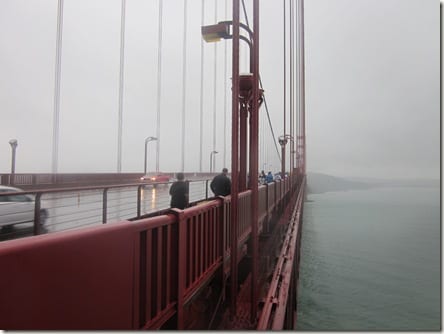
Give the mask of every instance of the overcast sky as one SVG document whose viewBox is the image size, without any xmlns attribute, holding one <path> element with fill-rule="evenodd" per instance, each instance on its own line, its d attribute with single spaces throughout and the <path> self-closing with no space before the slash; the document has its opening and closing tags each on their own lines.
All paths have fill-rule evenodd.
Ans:
<svg viewBox="0 0 444 334">
<path fill-rule="evenodd" d="M 439 0 L 305 0 L 306 121 L 308 170 L 340 176 L 397 178 L 402 177 L 424 177 L 439 178 L 440 150 L 440 43 Z M 121 0 L 64 0 L 60 109 L 59 172 L 116 172 L 119 76 Z M 8 173 L 11 166 L 11 149 L 8 142 L 12 137 L 18 139 L 16 173 L 51 172 L 57 15 L 57 0 L 0 0 L 0 173 Z M 122 172 L 143 172 L 144 138 L 156 135 L 158 55 L 158 0 L 126 0 L 122 158 Z M 160 117 L 160 170 L 179 171 L 181 164 L 183 30 L 184 0 L 163 0 L 163 7 Z M 231 71 L 231 42 L 204 44 L 203 107 L 203 170 L 208 171 L 210 152 L 216 147 L 216 170 L 230 165 L 231 109 L 230 81 Z M 188 0 L 185 109 L 185 171 L 199 171 L 201 68 L 201 23 L 210 24 L 231 18 L 231 1 L 205 0 L 205 11 L 202 19 L 200 0 Z M 275 136 L 283 135 L 283 0 L 261 0 L 260 54 L 260 70 Z M 279 164 L 262 107 L 260 165 L 277 172 Z M 149 143 L 148 170 L 155 170 L 155 143 Z M 248 70 L 248 51 L 242 46 L 241 72 Z M 224 114 L 227 124 L 224 146 Z"/>
</svg>

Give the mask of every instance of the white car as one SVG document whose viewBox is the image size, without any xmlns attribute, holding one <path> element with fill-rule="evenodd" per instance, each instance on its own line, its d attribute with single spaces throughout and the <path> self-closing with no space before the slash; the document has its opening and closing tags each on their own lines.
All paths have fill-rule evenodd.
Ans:
<svg viewBox="0 0 444 334">
<path fill-rule="evenodd" d="M 5 186 L 0 186 L 0 228 L 9 228 L 16 224 L 25 223 L 33 223 L 34 219 L 35 203 L 34 198 L 30 195 L 25 195 L 21 194 L 15 195 L 1 195 L 1 193 L 19 192 L 23 191 L 22 189 Z M 40 223 L 43 224 L 48 216 L 47 210 L 42 208 L 40 211 Z"/>
</svg>

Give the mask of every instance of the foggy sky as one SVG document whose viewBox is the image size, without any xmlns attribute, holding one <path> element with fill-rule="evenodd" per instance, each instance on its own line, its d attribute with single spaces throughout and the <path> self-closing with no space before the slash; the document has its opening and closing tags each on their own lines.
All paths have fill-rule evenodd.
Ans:
<svg viewBox="0 0 444 334">
<path fill-rule="evenodd" d="M 306 120 L 308 171 L 344 176 L 396 178 L 401 177 L 439 177 L 440 86 L 439 65 L 439 2 L 430 0 L 305 0 Z M 60 119 L 59 172 L 116 172 L 121 0 L 65 0 L 62 54 Z M 16 173 L 51 172 L 57 11 L 57 0 L 0 0 L 0 173 L 10 172 L 11 151 L 8 140 L 18 138 Z M 138 172 L 143 170 L 144 138 L 156 135 L 158 1 L 127 0 L 126 15 L 122 172 Z M 160 167 L 164 171 L 179 171 L 181 163 L 183 0 L 164 0 L 163 12 Z M 216 171 L 227 165 L 230 169 L 231 115 L 231 41 L 223 41 L 216 44 L 204 44 L 204 125 L 203 170 L 208 171 L 210 153 L 213 149 L 214 90 L 216 95 Z M 260 70 L 275 135 L 283 135 L 283 66 L 282 1 L 261 0 Z M 188 0 L 188 7 L 185 166 L 185 171 L 199 171 L 200 57 L 201 0 Z M 279 163 L 262 107 L 260 165 L 277 172 Z M 205 0 L 204 25 L 231 18 L 231 0 L 225 16 L 225 1 Z M 148 170 L 155 169 L 155 143 L 149 143 Z M 241 73 L 248 70 L 248 51 L 242 46 Z M 227 160 L 223 161 L 224 112 L 228 122 L 225 145 Z M 214 85 L 215 50 L 217 54 L 216 89 Z M 225 54 L 227 54 L 227 72 L 223 71 Z M 214 7 L 217 2 L 217 18 Z"/>
</svg>

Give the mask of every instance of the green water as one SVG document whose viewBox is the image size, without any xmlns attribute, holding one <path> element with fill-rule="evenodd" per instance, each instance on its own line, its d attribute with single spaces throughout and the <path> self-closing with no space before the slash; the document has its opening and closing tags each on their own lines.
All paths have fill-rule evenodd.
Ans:
<svg viewBox="0 0 444 334">
<path fill-rule="evenodd" d="M 299 284 L 297 330 L 339 330 L 343 331 L 388 330 L 441 330 L 441 266 L 440 191 L 439 187 L 382 187 L 365 190 L 358 190 L 308 195 L 304 208 L 300 278 Z"/>
</svg>

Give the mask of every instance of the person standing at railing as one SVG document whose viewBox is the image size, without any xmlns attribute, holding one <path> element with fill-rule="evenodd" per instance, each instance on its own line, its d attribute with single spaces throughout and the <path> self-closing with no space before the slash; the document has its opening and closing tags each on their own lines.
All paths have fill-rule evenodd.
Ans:
<svg viewBox="0 0 444 334">
<path fill-rule="evenodd" d="M 171 201 L 170 206 L 173 208 L 177 208 L 183 210 L 188 206 L 189 200 L 189 183 L 184 180 L 184 174 L 180 172 L 176 174 L 177 181 L 173 183 L 168 193 L 171 195 Z"/>
<path fill-rule="evenodd" d="M 265 184 L 266 182 L 266 175 L 264 171 L 265 170 L 262 170 L 259 177 L 259 184 Z"/>
<path fill-rule="evenodd" d="M 231 191 L 231 180 L 227 177 L 228 172 L 228 168 L 223 168 L 222 173 L 214 177 L 210 185 L 211 190 L 212 190 L 216 197 L 217 196 L 226 196 L 230 195 Z"/>
</svg>

